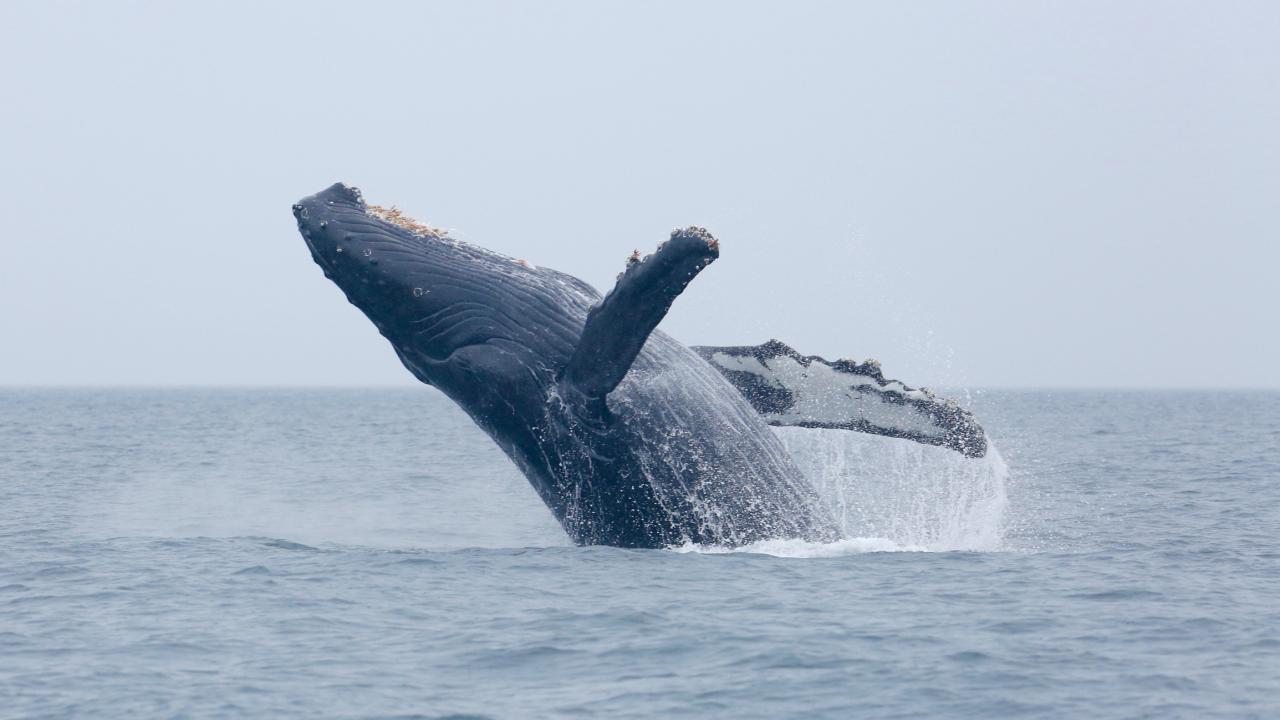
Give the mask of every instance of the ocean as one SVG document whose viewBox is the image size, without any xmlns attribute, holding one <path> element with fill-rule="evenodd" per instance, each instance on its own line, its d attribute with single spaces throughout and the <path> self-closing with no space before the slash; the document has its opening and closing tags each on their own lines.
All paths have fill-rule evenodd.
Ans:
<svg viewBox="0 0 1280 720">
<path fill-rule="evenodd" d="M 993 718 L 1274 718 L 1280 710 L 1280 392 L 981 391 L 966 397 L 997 449 L 980 461 L 903 441 L 834 431 L 785 429 L 778 432 L 844 526 L 844 540 L 823 545 L 781 540 L 738 549 L 699 547 L 641 550 L 573 546 L 512 464 L 450 401 L 426 389 L 0 389 L 0 718 Z"/>
</svg>

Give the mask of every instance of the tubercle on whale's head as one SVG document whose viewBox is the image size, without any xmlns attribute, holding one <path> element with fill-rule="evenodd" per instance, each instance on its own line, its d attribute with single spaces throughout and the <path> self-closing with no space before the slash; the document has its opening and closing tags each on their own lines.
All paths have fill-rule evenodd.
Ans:
<svg viewBox="0 0 1280 720">
<path fill-rule="evenodd" d="M 400 273 L 393 267 L 384 264 L 384 255 L 405 243 L 385 231 L 371 214 L 359 188 L 336 182 L 325 190 L 297 201 L 292 208 L 299 229 L 314 259 L 326 276 L 341 288 L 351 302 L 361 308 L 382 331 L 395 314 L 388 299 Z"/>
<path fill-rule="evenodd" d="M 405 254 L 416 255 L 420 266 L 433 246 L 453 242 L 444 231 L 416 221 L 394 206 L 384 207 L 367 203 L 358 188 L 340 182 L 322 191 L 298 201 L 291 207 L 299 228 L 315 260 L 330 278 L 345 290 L 353 279 L 383 285 L 396 276 L 395 268 L 380 265 L 383 259 L 379 255 Z"/>
<path fill-rule="evenodd" d="M 386 275 L 386 268 L 379 273 L 373 272 L 381 262 L 375 252 L 377 244 L 392 250 L 397 245 L 405 245 L 402 249 L 421 250 L 432 241 L 446 239 L 446 232 L 413 220 L 395 207 L 385 208 L 367 203 L 358 188 L 338 182 L 325 190 L 303 199 L 292 205 L 299 229 L 316 261 L 334 281 L 341 285 L 343 278 L 335 276 L 334 272 Z M 411 236 L 405 239 L 400 232 L 386 233 L 386 224 Z"/>
<path fill-rule="evenodd" d="M 509 294 L 514 284 L 536 292 L 536 284 L 528 281 L 540 271 L 528 264 L 448 237 L 446 233 L 414 220 L 395 208 L 370 205 L 357 188 L 339 183 L 293 204 L 293 215 L 316 263 L 395 347 L 403 362 L 421 379 L 439 387 L 441 378 L 425 376 L 446 371 L 443 363 L 464 364 L 460 349 L 527 334 L 527 328 L 516 327 L 508 306 L 521 300 Z"/>
<path fill-rule="evenodd" d="M 347 258 L 353 258 L 357 256 L 346 243 L 350 242 L 351 226 L 354 220 L 365 215 L 366 205 L 359 189 L 342 183 L 336 183 L 325 190 L 300 200 L 292 205 L 292 209 L 298 228 L 316 261 L 331 279 L 338 280 L 332 273 L 342 266 L 343 254 L 347 253 Z"/>
<path fill-rule="evenodd" d="M 395 207 L 387 208 L 369 204 L 359 189 L 344 183 L 336 183 L 322 191 L 298 201 L 292 208 L 300 231 L 314 259 L 326 276 L 341 288 L 349 300 L 363 311 L 381 331 L 395 342 L 391 334 L 399 326 L 420 318 L 431 309 L 433 285 L 443 275 L 455 272 L 458 264 L 445 233 L 413 220 Z"/>
</svg>

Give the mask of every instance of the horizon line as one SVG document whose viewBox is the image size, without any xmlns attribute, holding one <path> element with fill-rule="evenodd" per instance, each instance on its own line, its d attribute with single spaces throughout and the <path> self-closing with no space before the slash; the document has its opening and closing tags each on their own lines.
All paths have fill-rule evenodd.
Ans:
<svg viewBox="0 0 1280 720">
<path fill-rule="evenodd" d="M 238 383 L 30 383 L 24 384 L 0 383 L 0 391 L 25 390 L 278 390 L 403 390 L 428 389 L 439 392 L 438 388 L 422 383 L 332 384 Z M 1158 385 L 937 385 L 932 389 L 956 392 L 1012 391 L 1067 392 L 1139 391 L 1149 392 L 1189 391 L 1194 392 L 1280 392 L 1280 386 L 1230 385 L 1163 386 Z"/>
</svg>

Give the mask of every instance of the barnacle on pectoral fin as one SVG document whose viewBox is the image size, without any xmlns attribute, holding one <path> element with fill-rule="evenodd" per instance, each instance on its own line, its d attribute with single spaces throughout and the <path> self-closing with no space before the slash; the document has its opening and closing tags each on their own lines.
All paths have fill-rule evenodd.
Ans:
<svg viewBox="0 0 1280 720">
<path fill-rule="evenodd" d="M 702 240 L 710 250 L 718 254 L 719 248 L 719 242 L 705 227 L 697 226 L 689 226 L 683 229 L 678 228 L 671 231 L 670 238 L 674 239 L 681 236 L 695 237 Z"/>
<path fill-rule="evenodd" d="M 601 400 L 618 385 L 641 350 L 650 334 L 691 280 L 718 255 L 712 237 L 704 228 L 678 229 L 650 255 L 642 256 L 639 249 L 630 254 L 614 288 L 589 311 L 577 345 L 561 377 L 561 383 L 571 394 Z"/>
</svg>

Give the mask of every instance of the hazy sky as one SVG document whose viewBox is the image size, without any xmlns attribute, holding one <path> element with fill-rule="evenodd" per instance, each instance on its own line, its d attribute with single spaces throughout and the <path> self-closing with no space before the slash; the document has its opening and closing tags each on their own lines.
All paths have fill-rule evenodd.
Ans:
<svg viewBox="0 0 1280 720">
<path fill-rule="evenodd" d="M 0 248 L 0 384 L 381 384 L 414 382 L 373 327 L 312 262 L 289 211 L 292 201 L 341 179 L 461 238 L 577 275 L 606 291 L 632 249 L 651 250 L 676 225 L 703 224 L 722 240 L 722 256 L 677 302 L 662 328 L 689 344 L 754 344 L 776 336 L 805 353 L 880 359 L 887 373 L 911 384 L 994 386 L 1280 386 L 1280 2 L 693 3 L 60 3 L 0 1 Z"/>
</svg>

